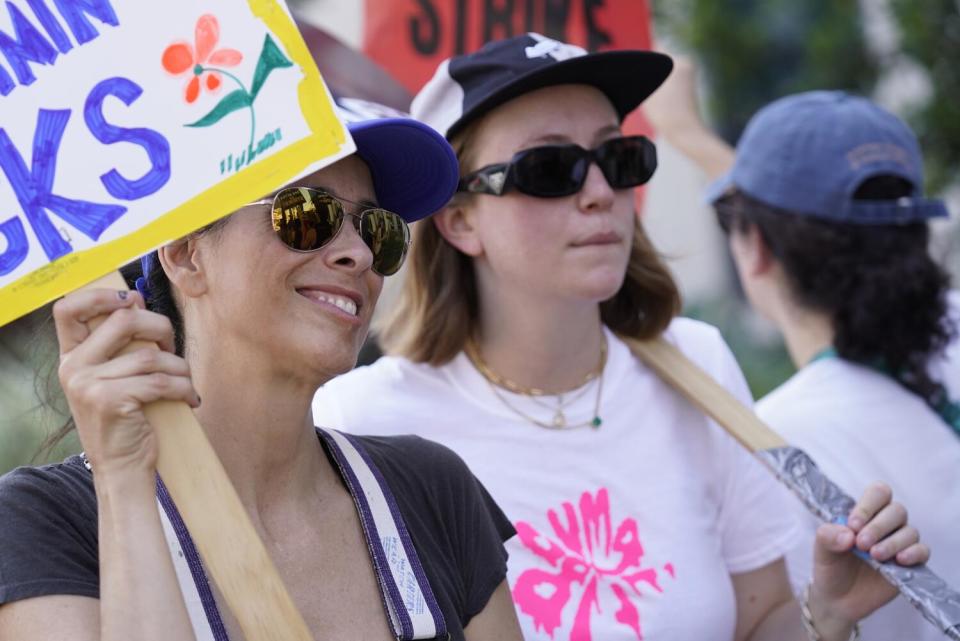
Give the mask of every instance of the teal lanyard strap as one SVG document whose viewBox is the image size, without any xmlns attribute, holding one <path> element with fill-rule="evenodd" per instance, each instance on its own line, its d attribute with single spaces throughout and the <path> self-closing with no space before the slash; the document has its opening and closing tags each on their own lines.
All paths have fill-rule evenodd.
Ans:
<svg viewBox="0 0 960 641">
<path fill-rule="evenodd" d="M 828 346 L 818 352 L 812 357 L 808 363 L 808 365 L 818 361 L 827 360 L 833 358 L 840 358 L 836 350 L 833 346 Z"/>
<path fill-rule="evenodd" d="M 933 409 L 944 419 L 944 421 L 951 426 L 960 436 L 960 402 L 954 402 L 945 396 Z"/>
</svg>

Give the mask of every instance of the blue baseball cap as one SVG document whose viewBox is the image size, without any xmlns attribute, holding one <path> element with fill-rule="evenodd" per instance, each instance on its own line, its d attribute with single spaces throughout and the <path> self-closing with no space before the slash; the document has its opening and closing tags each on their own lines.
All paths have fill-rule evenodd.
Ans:
<svg viewBox="0 0 960 641">
<path fill-rule="evenodd" d="M 489 42 L 476 52 L 452 57 L 442 62 L 433 76 L 413 99 L 410 110 L 414 117 L 430 125 L 450 139 L 470 123 L 503 103 L 533 90 L 561 84 L 585 84 L 595 87 L 606 95 L 616 110 L 621 120 L 662 84 L 672 70 L 673 60 L 664 54 L 642 50 L 620 50 L 589 53 L 584 48 L 561 42 L 533 32 L 502 40 Z"/>
<path fill-rule="evenodd" d="M 839 91 L 812 91 L 782 98 L 763 108 L 751 118 L 737 146 L 733 169 L 708 187 L 707 200 L 712 205 L 734 188 L 756 200 L 778 209 L 835 222 L 866 224 L 900 224 L 947 216 L 948 212 L 942 200 L 923 198 L 923 175 L 922 158 L 916 137 L 903 121 L 867 99 Z M 884 175 L 900 177 L 912 186 L 911 195 L 894 200 L 854 200 L 854 193 L 866 179 Z"/>
<path fill-rule="evenodd" d="M 357 154 L 369 167 L 379 206 L 400 214 L 408 223 L 428 216 L 444 207 L 455 192 L 459 178 L 459 166 L 455 154 L 446 139 L 435 130 L 403 113 L 380 104 L 358 99 L 340 97 L 335 100 L 338 114 L 347 127 L 356 144 Z"/>
</svg>

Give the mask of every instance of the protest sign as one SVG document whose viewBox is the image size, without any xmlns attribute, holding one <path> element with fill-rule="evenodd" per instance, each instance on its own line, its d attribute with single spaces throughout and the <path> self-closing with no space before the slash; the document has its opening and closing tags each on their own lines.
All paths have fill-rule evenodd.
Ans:
<svg viewBox="0 0 960 641">
<path fill-rule="evenodd" d="M 375 61 L 385 68 L 414 94 L 430 78 L 440 62 L 451 56 L 475 51 L 488 41 L 506 38 L 532 31 L 594 51 L 617 49 L 650 48 L 651 40 L 649 7 L 646 0 L 507 0 L 495 2 L 488 0 L 459 0 L 452 2 L 437 0 L 366 0 L 364 19 L 363 50 Z"/>
<path fill-rule="evenodd" d="M 352 153 L 354 145 L 333 110 L 327 91 L 285 5 L 273 0 L 228 3 L 188 0 L 147 3 L 128 0 L 10 0 L 0 12 L 0 326 L 106 273 L 160 245 L 192 231 L 296 178 Z"/>
<path fill-rule="evenodd" d="M 353 142 L 335 114 L 330 96 L 285 4 L 274 0 L 223 3 L 204 0 L 169 0 L 151 3 L 128 0 L 7 0 L 0 12 L 0 326 L 94 279 L 97 286 L 126 288 L 115 269 L 164 243 L 184 235 L 354 151 Z M 244 635 L 249 641 L 308 641 L 311 636 L 204 433 L 187 404 L 161 401 L 143 408 L 158 443 L 157 468 L 213 578 Z M 150 346 L 134 342 L 127 350 Z"/>
</svg>

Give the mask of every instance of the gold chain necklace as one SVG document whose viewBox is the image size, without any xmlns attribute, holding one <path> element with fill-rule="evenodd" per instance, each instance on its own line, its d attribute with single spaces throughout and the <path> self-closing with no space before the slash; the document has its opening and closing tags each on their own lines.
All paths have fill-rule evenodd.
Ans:
<svg viewBox="0 0 960 641">
<path fill-rule="evenodd" d="M 563 396 L 574 390 L 553 394 L 542 389 L 522 386 L 494 372 L 482 358 L 475 342 L 471 339 L 465 347 L 465 352 L 472 363 L 485 379 L 494 393 L 504 406 L 525 420 L 543 428 L 559 430 L 586 427 L 599 428 L 602 422 L 599 412 L 603 386 L 603 373 L 607 356 L 607 343 L 604 335 L 602 341 L 600 358 L 597 368 L 586 375 L 580 386 L 581 390 L 565 401 Z M 549 407 L 555 411 L 551 422 L 541 421 L 515 407 L 502 393 L 501 389 L 528 397 L 539 405 L 547 406 L 536 397 L 549 395 L 556 396 L 558 401 L 555 408 Z M 586 393 L 586 386 L 595 379 L 597 380 L 597 391 L 595 399 L 592 419 L 577 424 L 569 424 L 563 409 Z"/>
</svg>

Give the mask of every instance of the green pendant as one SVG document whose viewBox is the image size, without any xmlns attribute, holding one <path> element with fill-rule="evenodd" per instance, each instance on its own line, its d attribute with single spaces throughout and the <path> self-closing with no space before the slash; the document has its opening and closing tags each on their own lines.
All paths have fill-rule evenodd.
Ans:
<svg viewBox="0 0 960 641">
<path fill-rule="evenodd" d="M 600 428 L 599 427 L 601 426 L 602 422 L 601 418 L 598 416 L 596 416 L 592 419 L 591 424 L 594 429 Z"/>
</svg>

